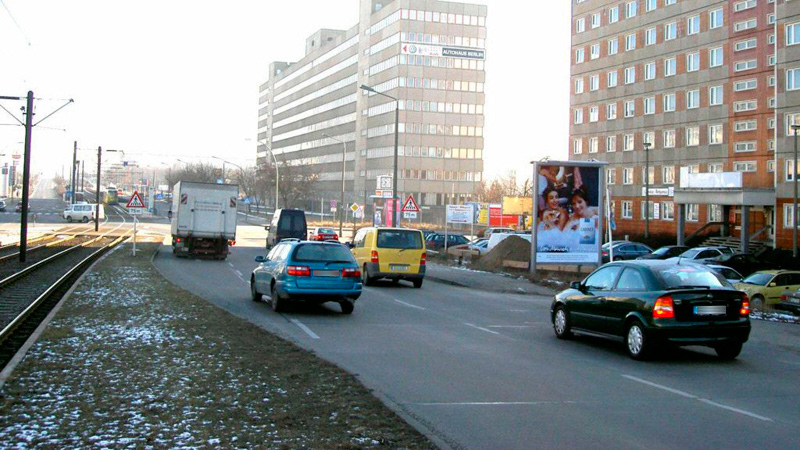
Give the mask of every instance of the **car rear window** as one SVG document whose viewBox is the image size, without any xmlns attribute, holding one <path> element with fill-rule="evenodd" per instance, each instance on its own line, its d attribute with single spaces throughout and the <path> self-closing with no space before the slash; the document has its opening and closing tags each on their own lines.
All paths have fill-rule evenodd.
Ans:
<svg viewBox="0 0 800 450">
<path fill-rule="evenodd" d="M 302 262 L 328 262 L 332 261 L 349 262 L 356 263 L 351 252 L 345 246 L 333 244 L 328 245 L 312 244 L 299 244 L 296 249 L 292 260 Z"/>
<path fill-rule="evenodd" d="M 402 249 L 422 249 L 423 245 L 420 231 L 408 230 L 379 230 L 377 237 L 377 247 L 381 248 Z"/>
<path fill-rule="evenodd" d="M 333 229 L 329 228 L 319 228 L 317 231 L 317 233 L 324 234 L 334 234 L 335 232 Z"/>
<path fill-rule="evenodd" d="M 303 234 L 306 226 L 305 216 L 301 213 L 289 213 L 283 212 L 279 220 L 278 229 L 279 233 L 296 233 Z"/>
<path fill-rule="evenodd" d="M 728 286 L 727 282 L 722 279 L 720 275 L 710 269 L 702 267 L 684 266 L 678 266 L 666 268 L 659 271 L 659 274 L 664 283 L 665 288 L 698 287 L 703 287 L 714 288 Z"/>
</svg>

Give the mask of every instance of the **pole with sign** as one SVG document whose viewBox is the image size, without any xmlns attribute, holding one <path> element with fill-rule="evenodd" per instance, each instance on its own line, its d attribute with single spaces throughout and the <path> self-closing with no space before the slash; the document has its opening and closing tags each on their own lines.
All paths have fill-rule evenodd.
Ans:
<svg viewBox="0 0 800 450">
<path fill-rule="evenodd" d="M 142 214 L 145 207 L 145 205 L 138 191 L 134 191 L 134 192 L 130 199 L 126 205 L 128 213 L 132 215 L 134 219 L 133 240 L 133 246 L 132 253 L 135 258 L 136 255 L 136 247 L 137 225 L 138 221 L 137 216 Z"/>
</svg>

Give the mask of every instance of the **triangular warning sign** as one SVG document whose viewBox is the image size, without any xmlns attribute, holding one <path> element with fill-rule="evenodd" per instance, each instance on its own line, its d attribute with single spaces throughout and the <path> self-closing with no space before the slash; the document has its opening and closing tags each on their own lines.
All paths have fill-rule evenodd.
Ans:
<svg viewBox="0 0 800 450">
<path fill-rule="evenodd" d="M 131 197 L 126 206 L 126 208 L 145 208 L 145 205 L 138 191 L 134 191 L 133 195 Z"/>
<path fill-rule="evenodd" d="M 408 199 L 406 201 L 403 206 L 401 211 L 406 212 L 420 212 L 419 208 L 412 195 L 409 195 Z"/>
</svg>

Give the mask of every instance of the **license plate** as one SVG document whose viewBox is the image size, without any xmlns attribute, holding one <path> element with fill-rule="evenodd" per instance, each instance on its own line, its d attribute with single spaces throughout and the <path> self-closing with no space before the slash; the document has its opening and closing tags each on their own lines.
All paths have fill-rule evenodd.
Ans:
<svg viewBox="0 0 800 450">
<path fill-rule="evenodd" d="M 789 300 L 789 302 L 794 303 L 800 303 L 800 298 L 795 297 L 791 297 Z"/>
<path fill-rule="evenodd" d="M 323 277 L 338 277 L 340 273 L 338 270 L 315 270 L 313 273 L 314 276 Z"/>
<path fill-rule="evenodd" d="M 409 269 L 409 265 L 404 265 L 390 264 L 390 270 L 395 271 L 406 271 Z"/>
<path fill-rule="evenodd" d="M 718 306 L 694 306 L 694 313 L 697 315 L 725 315 L 727 312 L 727 308 L 723 304 Z"/>
</svg>

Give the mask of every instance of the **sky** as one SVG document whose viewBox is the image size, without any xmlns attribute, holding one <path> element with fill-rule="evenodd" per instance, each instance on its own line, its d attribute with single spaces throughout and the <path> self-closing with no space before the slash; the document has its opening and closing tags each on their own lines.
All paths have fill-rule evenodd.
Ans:
<svg viewBox="0 0 800 450">
<path fill-rule="evenodd" d="M 55 174 L 68 169 L 76 140 L 80 159 L 95 159 L 98 146 L 125 152 L 107 154 L 103 162 L 136 161 L 143 165 L 168 166 L 188 162 L 215 162 L 213 155 L 240 165 L 254 165 L 259 85 L 266 81 L 270 61 L 297 61 L 304 56 L 305 39 L 320 28 L 349 29 L 358 22 L 358 0 L 252 1 L 124 0 L 0 0 L 0 95 L 25 97 L 30 90 L 36 96 L 34 122 L 32 145 L 32 171 Z M 478 0 L 471 2 L 488 5 L 485 122 L 485 177 L 491 179 L 517 169 L 526 175 L 530 161 L 544 158 L 567 159 L 569 108 L 570 1 L 516 2 L 509 0 Z M 0 155 L 0 162 L 9 162 L 10 155 L 23 151 L 22 101 L 0 100 L 0 115 Z M 71 100 L 75 101 L 44 119 Z"/>
</svg>

